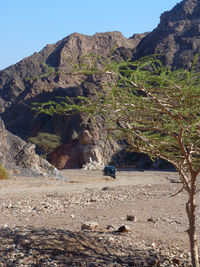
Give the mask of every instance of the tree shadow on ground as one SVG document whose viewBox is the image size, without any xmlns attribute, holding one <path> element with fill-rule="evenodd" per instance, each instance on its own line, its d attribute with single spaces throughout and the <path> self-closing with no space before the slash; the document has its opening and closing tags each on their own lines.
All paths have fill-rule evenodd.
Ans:
<svg viewBox="0 0 200 267">
<path fill-rule="evenodd" d="M 161 258 L 152 250 L 139 250 L 129 246 L 125 247 L 117 243 L 113 243 L 107 240 L 105 232 L 105 238 L 98 238 L 102 233 L 94 232 L 74 232 L 55 229 L 53 230 L 29 228 L 22 229 L 20 228 L 13 229 L 7 228 L 0 228 L 0 255 L 1 261 L 0 266 L 8 267 L 9 266 L 29 266 L 33 267 L 40 266 L 86 266 L 90 267 L 101 266 L 160 266 L 159 263 L 162 262 Z"/>
</svg>

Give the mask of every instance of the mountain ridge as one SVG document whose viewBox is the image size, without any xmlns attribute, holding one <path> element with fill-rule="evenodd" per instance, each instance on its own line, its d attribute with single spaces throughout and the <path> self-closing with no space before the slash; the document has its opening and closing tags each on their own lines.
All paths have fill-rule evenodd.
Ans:
<svg viewBox="0 0 200 267">
<path fill-rule="evenodd" d="M 138 59 L 143 56 L 154 54 L 158 54 L 163 62 L 169 65 L 173 68 L 190 68 L 195 54 L 199 52 L 200 48 L 200 0 L 184 0 L 169 11 L 163 13 L 160 18 L 160 22 L 157 27 L 151 32 L 140 34 L 136 34 L 129 38 L 125 38 L 120 32 L 97 33 L 91 36 L 87 36 L 79 33 L 74 33 L 53 44 L 47 45 L 39 52 L 25 58 L 18 63 L 7 68 L 0 72 L 0 114 L 4 121 L 8 130 L 25 140 L 41 131 L 45 131 L 61 135 L 64 147 L 56 150 L 57 154 L 51 155 L 55 162 L 59 165 L 59 159 L 63 157 L 67 159 L 60 164 L 65 167 L 73 167 L 78 165 L 73 165 L 75 161 L 81 162 L 80 166 L 86 163 L 91 157 L 96 160 L 103 158 L 105 134 L 103 120 L 100 120 L 96 129 L 90 129 L 89 125 L 83 123 L 84 119 L 81 115 L 74 116 L 67 118 L 63 116 L 59 116 L 52 118 L 46 115 L 40 115 L 37 118 L 31 108 L 33 102 L 44 102 L 48 100 L 54 99 L 58 96 L 69 96 L 86 95 L 90 94 L 101 84 L 106 81 L 91 75 L 83 79 L 76 77 L 59 73 L 54 76 L 50 75 L 45 76 L 49 71 L 48 67 L 52 67 L 58 70 L 69 70 L 71 66 L 70 62 L 65 58 L 70 58 L 76 61 L 80 57 L 85 54 L 99 54 L 104 57 L 108 56 L 112 48 L 117 45 L 114 55 L 116 60 Z M 117 155 L 120 149 L 116 142 L 112 142 L 108 144 L 107 154 L 110 160 Z M 89 131 L 88 136 L 98 136 L 98 140 L 94 138 L 93 145 L 89 144 L 87 147 L 81 144 L 81 140 L 85 130 Z M 200 62 L 198 61 L 196 67 L 199 71 L 200 67 Z M 80 155 L 80 159 L 75 160 L 76 154 Z M 43 77 L 40 79 L 29 79 L 40 76 Z M 69 152 L 73 145 L 74 153 Z"/>
<path fill-rule="evenodd" d="M 184 0 L 176 5 L 172 10 L 164 12 L 160 17 L 160 22 L 157 27 L 140 42 L 137 48 L 137 50 L 133 58 L 138 58 L 149 55 L 153 54 L 157 54 L 162 55 L 161 58 L 163 63 L 171 66 L 176 69 L 179 68 L 190 68 L 193 62 L 194 55 L 199 52 L 200 44 L 200 0 Z M 197 69 L 200 69 L 200 65 L 198 61 L 197 65 Z"/>
</svg>

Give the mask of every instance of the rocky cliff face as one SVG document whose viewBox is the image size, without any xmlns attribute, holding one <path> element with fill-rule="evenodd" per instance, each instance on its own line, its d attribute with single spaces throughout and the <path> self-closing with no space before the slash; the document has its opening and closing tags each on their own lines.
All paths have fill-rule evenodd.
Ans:
<svg viewBox="0 0 200 267">
<path fill-rule="evenodd" d="M 58 70 L 68 70 L 72 67 L 68 59 L 76 61 L 80 57 L 85 54 L 100 54 L 106 58 L 115 44 L 117 47 L 115 55 L 116 60 L 125 60 L 133 57 L 133 59 L 152 54 L 160 54 L 163 62 L 176 68 L 182 67 L 187 69 L 191 66 L 194 55 L 199 52 L 200 44 L 200 0 L 185 0 L 178 4 L 171 10 L 161 15 L 160 24 L 153 32 L 136 35 L 128 39 L 124 38 L 120 32 L 97 33 L 93 36 L 86 36 L 81 34 L 75 33 L 52 45 L 47 45 L 43 50 L 0 72 L 0 114 L 5 122 L 6 126 L 8 130 L 26 140 L 28 137 L 36 135 L 39 131 L 53 133 L 61 136 L 63 145 L 55 150 L 50 156 L 51 162 L 60 168 L 80 167 L 92 159 L 107 162 L 121 149 L 115 141 L 109 141 L 105 149 L 106 134 L 103 125 L 103 120 L 100 119 L 96 129 L 88 127 L 81 114 L 71 117 L 57 116 L 52 118 L 46 115 L 42 115 L 35 117 L 31 108 L 33 102 L 44 102 L 51 99 L 55 99 L 58 96 L 67 96 L 87 95 L 92 93 L 95 88 L 97 88 L 102 81 L 92 77 L 88 77 L 84 80 L 77 77 L 68 76 L 61 74 L 43 76 L 49 72 L 48 67 L 52 67 Z M 82 143 L 83 137 L 86 134 L 88 138 L 92 136 L 92 143 Z M 43 75 L 41 79 L 35 79 L 33 78 Z M 196 67 L 200 68 L 199 61 Z"/>
<path fill-rule="evenodd" d="M 180 3 L 176 5 L 173 9 L 162 14 L 160 18 L 160 23 L 157 28 L 145 37 L 137 47 L 137 51 L 134 55 L 134 58 L 138 58 L 144 56 L 154 54 L 160 54 L 162 59 L 164 63 L 172 66 L 175 68 L 190 68 L 195 54 L 199 53 L 200 45 L 200 0 L 185 0 Z M 200 64 L 198 63 L 197 67 L 200 68 Z"/>
<path fill-rule="evenodd" d="M 53 176 L 58 178 L 62 178 L 62 175 L 51 165 L 45 160 L 39 157 L 35 152 L 35 145 L 31 144 L 32 143 L 27 143 L 19 137 L 14 135 L 8 131 L 6 129 L 2 119 L 0 118 L 0 161 L 6 168 L 6 169 L 15 173 L 27 176 L 31 175 L 32 176 Z"/>
</svg>

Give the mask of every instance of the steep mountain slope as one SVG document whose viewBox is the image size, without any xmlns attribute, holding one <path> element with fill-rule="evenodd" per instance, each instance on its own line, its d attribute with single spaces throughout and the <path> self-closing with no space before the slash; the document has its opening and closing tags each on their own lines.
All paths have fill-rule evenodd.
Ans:
<svg viewBox="0 0 200 267">
<path fill-rule="evenodd" d="M 136 35 L 128 39 L 124 38 L 120 32 L 109 32 L 107 33 L 98 33 L 93 36 L 86 36 L 81 34 L 75 33 L 67 37 L 53 45 L 47 45 L 43 50 L 0 72 L 0 107 L 1 115 L 5 122 L 7 129 L 13 133 L 25 139 L 36 134 L 40 131 L 45 131 L 61 135 L 63 143 L 67 144 L 64 149 L 65 159 L 63 162 L 63 148 L 58 152 L 59 158 L 61 157 L 62 164 L 58 162 L 56 155 L 52 155 L 53 161 L 56 165 L 60 165 L 63 167 L 80 167 L 90 159 L 98 159 L 103 157 L 104 144 L 102 140 L 105 139 L 102 123 L 99 124 L 98 129 L 90 129 L 92 136 L 98 136 L 94 144 L 81 145 L 82 133 L 85 129 L 81 116 L 65 117 L 58 117 L 54 118 L 44 115 L 38 116 L 36 119 L 31 108 L 33 102 L 43 102 L 49 99 L 54 99 L 58 96 L 75 96 L 79 94 L 89 95 L 93 90 L 101 81 L 97 80 L 93 77 L 88 77 L 84 82 L 82 77 L 67 76 L 59 73 L 55 76 L 49 76 L 34 80 L 34 78 L 49 72 L 48 67 L 56 68 L 56 70 L 67 70 L 72 67 L 68 59 L 76 61 L 80 57 L 85 54 L 100 54 L 105 57 L 108 56 L 112 48 L 116 45 L 117 47 L 115 54 L 116 59 L 119 60 L 131 58 L 133 52 L 140 41 L 146 34 Z M 108 158 L 112 157 L 112 155 L 119 148 L 114 141 L 110 146 Z M 81 151 L 81 158 L 77 160 L 77 153 L 79 156 Z M 74 149 L 74 153 L 71 152 L 71 145 Z M 99 146 L 101 151 L 97 151 Z"/>
<path fill-rule="evenodd" d="M 116 45 L 115 58 L 118 60 L 134 59 L 151 54 L 159 54 L 164 63 L 173 66 L 173 68 L 189 68 L 192 63 L 194 55 L 199 52 L 200 44 L 200 0 L 185 0 L 178 4 L 170 11 L 165 12 L 161 15 L 160 24 L 153 32 L 136 35 L 128 39 L 124 38 L 120 32 L 97 33 L 93 36 L 86 36 L 81 34 L 75 33 L 52 45 L 48 45 L 41 51 L 0 72 L 0 113 L 8 130 L 26 140 L 29 136 L 34 136 L 40 131 L 53 133 L 61 136 L 63 145 L 55 150 L 50 156 L 50 160 L 57 166 L 61 168 L 69 168 L 80 167 L 91 160 L 103 161 L 107 162 L 116 155 L 119 155 L 120 146 L 114 141 L 110 140 L 105 148 L 106 133 L 104 127 L 104 120 L 100 118 L 96 127 L 90 128 L 82 115 L 78 115 L 70 117 L 62 116 L 50 117 L 46 115 L 41 115 L 37 117 L 31 109 L 33 102 L 43 102 L 50 99 L 54 99 L 58 96 L 67 96 L 87 95 L 92 93 L 105 80 L 93 76 L 85 77 L 81 77 L 68 76 L 61 74 L 43 76 L 49 72 L 48 67 L 52 67 L 58 70 L 69 70 L 71 67 L 70 61 L 75 61 L 85 54 L 100 54 L 106 58 L 115 44 Z M 198 62 L 196 67 L 200 69 L 200 63 Z M 33 79 L 42 75 L 42 79 Z"/>
<path fill-rule="evenodd" d="M 97 53 L 106 56 L 110 52 L 114 45 L 120 48 L 117 52 L 119 57 L 128 58 L 131 56 L 133 50 L 141 39 L 137 36 L 135 41 L 134 37 L 129 39 L 124 38 L 121 33 L 117 32 L 97 34 L 93 36 L 86 36 L 76 33 L 67 37 L 53 45 L 47 45 L 42 51 L 22 60 L 22 61 L 0 72 L 0 108 L 1 114 L 5 120 L 8 129 L 20 136 L 26 138 L 34 128 L 34 124 L 31 111 L 30 113 L 30 103 L 36 100 L 45 99 L 50 95 L 60 94 L 77 95 L 77 87 L 80 86 L 80 82 L 78 78 L 61 75 L 57 75 L 56 78 L 49 77 L 32 81 L 28 79 L 47 73 L 48 70 L 44 63 L 51 67 L 61 70 L 63 69 L 67 70 L 71 66 L 66 58 L 74 59 L 74 60 L 84 54 Z M 29 119 L 21 118 L 21 114 Z"/>
<path fill-rule="evenodd" d="M 161 54 L 163 59 L 164 63 L 172 66 L 175 68 L 190 68 L 195 54 L 199 53 L 200 47 L 200 0 L 185 0 L 175 6 L 171 11 L 164 12 L 161 16 L 160 23 L 157 28 L 144 38 L 138 46 L 137 51 L 133 58 L 138 58 L 144 56 L 152 54 Z M 198 63 L 197 67 L 200 68 L 200 64 Z"/>
</svg>

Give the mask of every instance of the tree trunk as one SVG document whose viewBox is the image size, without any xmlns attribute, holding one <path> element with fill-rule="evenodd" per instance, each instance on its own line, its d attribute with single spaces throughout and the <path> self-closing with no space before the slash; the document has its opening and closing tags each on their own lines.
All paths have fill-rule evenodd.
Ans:
<svg viewBox="0 0 200 267">
<path fill-rule="evenodd" d="M 195 182 L 193 185 L 191 181 L 191 189 L 190 196 L 189 200 L 186 205 L 186 210 L 189 222 L 189 226 L 188 233 L 190 242 L 190 246 L 192 265 L 194 267 L 199 267 L 199 266 L 198 247 L 196 233 L 196 229 L 195 222 L 196 224 L 195 215 L 195 207 L 196 209 L 195 200 Z"/>
</svg>

